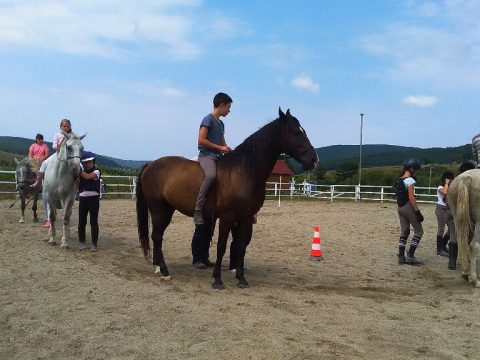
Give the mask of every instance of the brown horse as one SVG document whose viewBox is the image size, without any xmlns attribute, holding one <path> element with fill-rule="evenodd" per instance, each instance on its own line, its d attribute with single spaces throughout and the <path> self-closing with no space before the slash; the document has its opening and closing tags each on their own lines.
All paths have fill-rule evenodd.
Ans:
<svg viewBox="0 0 480 360">
<path fill-rule="evenodd" d="M 251 226 L 252 218 L 263 205 L 266 191 L 266 182 L 280 154 L 284 153 L 291 156 L 303 165 L 304 169 L 309 170 L 314 168 L 318 161 L 318 157 L 299 121 L 289 113 L 288 109 L 285 115 L 279 108 L 279 118 L 269 123 L 250 136 L 234 150 L 218 160 L 216 183 L 209 192 L 204 209 L 204 215 L 220 219 L 216 262 L 213 274 L 215 279 L 212 286 L 217 289 L 224 289 L 221 277 L 221 263 L 225 253 L 228 236 L 233 223 L 237 223 L 238 242 L 237 247 L 236 275 L 240 287 L 249 287 L 244 275 L 244 260 L 246 245 L 249 239 L 248 230 Z M 139 175 L 136 190 L 137 223 L 140 241 L 145 257 L 149 256 L 150 248 L 148 232 L 148 209 L 152 218 L 153 263 L 156 267 L 156 273 L 161 272 L 162 279 L 169 280 L 170 276 L 162 251 L 163 235 L 176 209 L 187 216 L 193 216 L 195 203 L 204 175 L 198 163 L 181 157 L 168 156 L 158 159 L 143 167 Z"/>
</svg>

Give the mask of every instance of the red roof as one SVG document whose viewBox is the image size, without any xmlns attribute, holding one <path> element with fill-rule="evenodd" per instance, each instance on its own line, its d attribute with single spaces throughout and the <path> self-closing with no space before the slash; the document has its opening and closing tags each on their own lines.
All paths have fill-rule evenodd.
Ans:
<svg viewBox="0 0 480 360">
<path fill-rule="evenodd" d="M 288 166 L 284 160 L 277 160 L 277 161 L 272 171 L 272 174 L 279 175 L 293 175 L 293 173 Z"/>
</svg>

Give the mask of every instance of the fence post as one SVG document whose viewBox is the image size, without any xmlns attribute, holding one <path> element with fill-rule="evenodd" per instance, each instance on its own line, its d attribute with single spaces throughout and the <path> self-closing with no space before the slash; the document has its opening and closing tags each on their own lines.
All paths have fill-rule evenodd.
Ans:
<svg viewBox="0 0 480 360">
<path fill-rule="evenodd" d="M 384 199 L 384 188 L 382 185 L 381 190 L 381 203 L 383 203 Z"/>
<path fill-rule="evenodd" d="M 330 202 L 333 203 L 334 193 L 334 185 L 330 185 Z"/>
<path fill-rule="evenodd" d="M 355 185 L 355 202 L 359 201 L 360 199 L 360 185 Z"/>
</svg>

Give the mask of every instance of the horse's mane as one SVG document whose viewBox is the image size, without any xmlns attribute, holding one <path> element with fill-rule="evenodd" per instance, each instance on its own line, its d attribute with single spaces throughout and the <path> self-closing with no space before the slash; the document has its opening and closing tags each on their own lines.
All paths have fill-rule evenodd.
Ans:
<svg viewBox="0 0 480 360">
<path fill-rule="evenodd" d="M 26 169 L 32 169 L 34 161 L 35 160 L 28 158 L 30 157 L 25 157 L 18 161 L 18 163 L 17 167 L 20 166 L 24 166 L 28 168 Z"/>
<path fill-rule="evenodd" d="M 245 171 L 250 174 L 256 170 L 262 168 L 266 165 L 263 160 L 258 154 L 264 154 L 274 151 L 274 143 L 279 142 L 280 128 L 280 118 L 278 118 L 268 123 L 249 136 L 239 145 L 232 151 L 221 158 L 219 166 L 228 171 L 237 166 L 241 162 L 246 165 Z"/>
</svg>

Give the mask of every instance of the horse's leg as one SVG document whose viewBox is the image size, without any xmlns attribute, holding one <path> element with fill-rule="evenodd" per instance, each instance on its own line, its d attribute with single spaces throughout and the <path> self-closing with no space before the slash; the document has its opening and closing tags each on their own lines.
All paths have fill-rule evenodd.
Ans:
<svg viewBox="0 0 480 360">
<path fill-rule="evenodd" d="M 215 279 L 212 285 L 213 289 L 221 290 L 226 289 L 221 278 L 221 266 L 224 254 L 225 254 L 228 237 L 232 224 L 231 222 L 221 218 L 219 226 L 219 231 L 217 247 L 217 257 L 215 265 L 213 272 L 213 275 Z"/>
<path fill-rule="evenodd" d="M 67 198 L 62 205 L 63 205 L 64 210 L 63 223 L 63 234 L 61 243 L 60 247 L 63 248 L 68 248 L 69 246 L 68 241 L 70 238 L 70 218 L 72 213 L 74 200 L 74 194 L 73 194 Z"/>
<path fill-rule="evenodd" d="M 162 206 L 154 209 L 150 209 L 152 221 L 152 235 L 151 235 L 153 243 L 153 264 L 155 267 L 155 274 L 161 273 L 161 281 L 169 281 L 171 278 L 166 264 L 164 259 L 163 250 L 162 252 L 163 235 L 171 220 L 174 212 L 174 209 L 169 206 L 167 203 Z"/>
<path fill-rule="evenodd" d="M 480 257 L 480 223 L 476 223 L 474 232 L 473 237 L 469 245 L 470 247 L 470 262 L 469 281 L 477 287 L 480 287 L 480 283 L 478 279 L 477 270 L 477 261 Z"/>
<path fill-rule="evenodd" d="M 24 194 L 20 194 L 21 206 L 21 217 L 19 221 L 19 223 L 24 223 L 25 221 L 25 216 L 24 214 L 26 206 L 25 201 L 25 196 Z"/>
<path fill-rule="evenodd" d="M 237 223 L 235 241 L 238 241 L 236 249 L 236 261 L 236 277 L 239 281 L 237 285 L 242 288 L 250 287 L 244 275 L 244 261 L 246 250 L 246 248 L 250 242 L 253 228 L 251 219 L 250 221 L 242 221 Z"/>
<path fill-rule="evenodd" d="M 32 209 L 34 217 L 34 222 L 36 223 L 38 222 L 37 207 L 38 200 L 39 194 L 40 193 L 36 192 L 33 195 L 33 200 Z"/>
<path fill-rule="evenodd" d="M 57 206 L 52 206 L 52 204 L 49 204 L 50 212 L 50 223 L 49 234 L 50 238 L 48 242 L 50 244 L 55 245 L 56 243 L 55 239 L 56 233 L 55 225 L 57 212 L 56 207 Z"/>
</svg>

